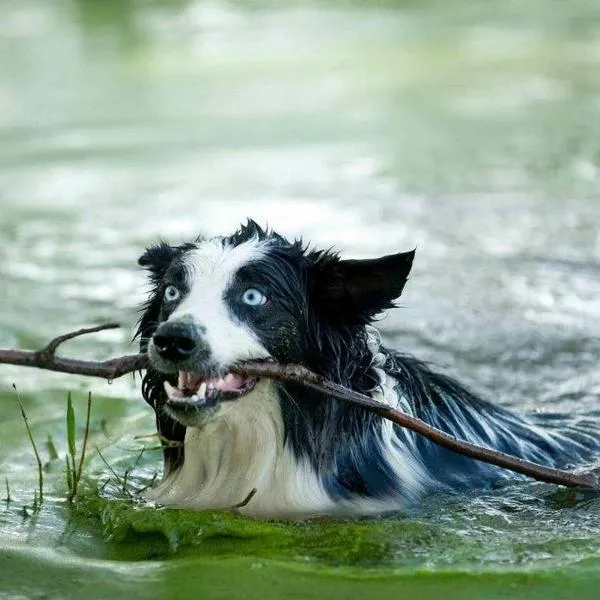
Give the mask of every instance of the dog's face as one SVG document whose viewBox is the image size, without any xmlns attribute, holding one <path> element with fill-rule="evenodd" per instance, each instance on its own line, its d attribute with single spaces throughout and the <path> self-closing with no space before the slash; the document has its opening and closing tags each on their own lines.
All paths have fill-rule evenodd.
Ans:
<svg viewBox="0 0 600 600">
<path fill-rule="evenodd" d="M 152 367 L 164 375 L 167 410 L 173 418 L 187 426 L 201 425 L 207 416 L 216 414 L 223 404 L 240 400 L 260 385 L 259 380 L 229 373 L 233 364 L 247 360 L 265 359 L 314 365 L 320 352 L 327 352 L 329 337 L 336 328 L 348 329 L 364 327 L 375 314 L 392 305 L 393 300 L 399 296 L 409 274 L 414 252 L 409 252 L 366 261 L 342 261 L 329 252 L 307 252 L 300 242 L 289 243 L 279 235 L 266 232 L 252 221 L 232 236 L 200 241 L 175 247 L 164 243 L 149 248 L 139 262 L 148 269 L 154 286 L 139 327 L 143 350 L 147 350 Z"/>
</svg>

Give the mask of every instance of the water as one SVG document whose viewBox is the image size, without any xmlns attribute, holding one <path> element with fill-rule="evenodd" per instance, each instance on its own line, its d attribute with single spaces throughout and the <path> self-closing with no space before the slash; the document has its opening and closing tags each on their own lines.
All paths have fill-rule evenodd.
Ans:
<svg viewBox="0 0 600 600">
<path fill-rule="evenodd" d="M 5 0 L 0 19 L 0 264 L 0 347 L 38 348 L 54 335 L 83 325 L 119 320 L 124 328 L 74 341 L 62 350 L 69 355 L 102 358 L 133 351 L 130 341 L 145 283 L 135 261 L 146 245 L 160 236 L 176 241 L 192 236 L 228 233 L 247 216 L 355 257 L 418 247 L 417 260 L 400 309 L 380 322 L 387 342 L 439 365 L 495 401 L 518 410 L 568 413 L 570 420 L 596 416 L 600 389 L 600 208 L 599 204 L 600 13 L 594 0 L 567 3 L 459 1 L 329 3 L 178 1 Z M 600 547 L 599 500 L 590 494 L 557 491 L 551 486 L 521 483 L 491 494 L 453 500 L 433 498 L 419 509 L 397 518 L 363 522 L 290 524 L 258 523 L 234 516 L 163 511 L 133 506 L 111 480 L 101 493 L 93 490 L 112 476 L 94 451 L 83 498 L 73 509 L 64 505 L 65 404 L 68 389 L 74 393 L 80 443 L 87 391 L 93 391 L 92 441 L 119 475 L 134 464 L 144 441 L 134 437 L 152 433 L 152 418 L 131 378 L 113 383 L 3 366 L 0 370 L 0 474 L 8 478 L 12 502 L 0 506 L 0 597 L 230 597 L 370 595 L 376 598 L 406 596 L 495 598 L 510 590 L 511 597 L 596 597 Z M 46 500 L 38 513 L 31 509 L 36 482 L 35 464 L 11 386 L 16 381 L 46 462 L 49 454 L 42 443 L 51 435 L 61 457 L 46 467 Z M 159 453 L 149 450 L 130 476 L 137 486 L 148 481 L 159 464 Z"/>
</svg>

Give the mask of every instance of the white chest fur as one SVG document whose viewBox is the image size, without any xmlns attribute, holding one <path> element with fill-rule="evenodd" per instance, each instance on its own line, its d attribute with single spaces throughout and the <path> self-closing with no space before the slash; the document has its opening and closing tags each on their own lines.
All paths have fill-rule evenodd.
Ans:
<svg viewBox="0 0 600 600">
<path fill-rule="evenodd" d="M 188 428 L 185 440 L 185 458 L 183 466 L 146 493 L 147 498 L 162 504 L 194 509 L 230 508 L 246 499 L 253 487 L 258 491 L 241 512 L 252 516 L 273 517 L 335 513 L 335 505 L 323 488 L 312 468 L 296 459 L 290 449 L 284 446 L 283 423 L 278 399 L 271 381 L 262 380 L 252 393 L 237 401 L 222 404 L 218 413 L 200 428 Z"/>
</svg>

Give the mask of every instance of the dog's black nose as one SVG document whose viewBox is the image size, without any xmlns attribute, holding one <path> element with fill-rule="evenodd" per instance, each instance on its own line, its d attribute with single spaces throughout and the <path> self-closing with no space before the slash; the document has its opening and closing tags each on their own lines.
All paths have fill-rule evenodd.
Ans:
<svg viewBox="0 0 600 600">
<path fill-rule="evenodd" d="M 196 350 L 200 342 L 199 334 L 195 326 L 190 323 L 176 321 L 172 322 L 167 321 L 161 324 L 157 329 L 153 337 L 154 345 L 158 354 L 163 358 L 170 361 L 182 361 L 190 357 Z"/>
</svg>

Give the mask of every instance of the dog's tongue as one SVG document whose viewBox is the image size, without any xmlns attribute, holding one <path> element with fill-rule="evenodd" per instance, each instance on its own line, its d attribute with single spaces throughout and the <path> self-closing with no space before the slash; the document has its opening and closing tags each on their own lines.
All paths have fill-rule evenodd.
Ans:
<svg viewBox="0 0 600 600">
<path fill-rule="evenodd" d="M 206 388 L 212 388 L 222 391 L 235 391 L 241 389 L 246 383 L 246 379 L 239 375 L 230 373 L 223 377 L 217 377 L 205 379 L 198 373 L 184 371 L 180 371 L 178 385 L 176 388 L 169 386 L 169 390 L 171 397 L 179 397 L 190 396 L 197 393 L 202 384 L 206 384 Z"/>
<path fill-rule="evenodd" d="M 234 391 L 244 386 L 246 382 L 245 378 L 237 374 L 229 373 L 224 378 L 220 378 L 207 381 L 208 384 L 214 384 L 215 387 L 223 391 Z"/>
</svg>

